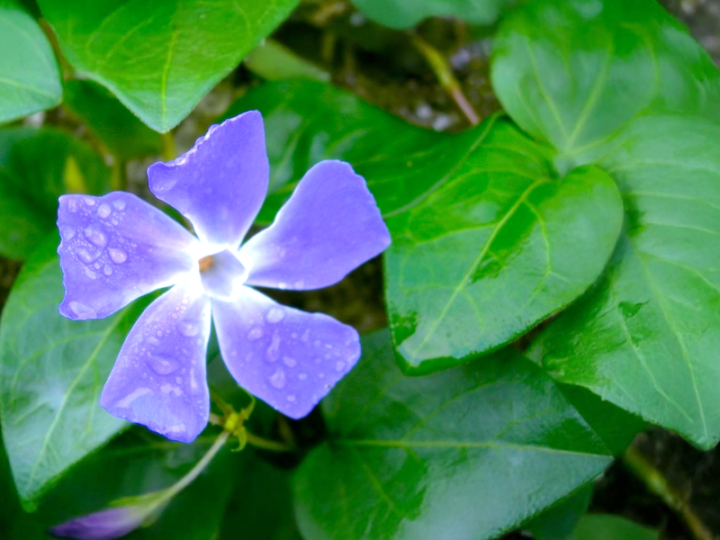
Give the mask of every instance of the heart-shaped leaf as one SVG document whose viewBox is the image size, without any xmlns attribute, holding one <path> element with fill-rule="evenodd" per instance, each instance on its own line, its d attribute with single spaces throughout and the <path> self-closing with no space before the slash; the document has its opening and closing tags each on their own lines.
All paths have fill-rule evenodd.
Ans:
<svg viewBox="0 0 720 540">
<path fill-rule="evenodd" d="M 52 480 L 62 474 L 68 467 L 105 442 L 126 424 L 110 415 L 98 406 L 99 394 L 127 333 L 142 306 L 137 304 L 103 320 L 75 322 L 62 317 L 57 310 L 63 296 L 62 275 L 55 252 L 60 239 L 53 235 L 40 245 L 35 255 L 27 261 L 15 284 L 4 308 L 0 325 L 0 411 L 3 421 L 3 435 L 15 482 L 23 504 L 30 509 Z"/>
<path fill-rule="evenodd" d="M 599 474 L 612 460 L 605 445 L 540 368 L 508 349 L 492 357 L 424 378 L 405 378 L 395 365 L 388 333 L 383 330 L 363 340 L 364 358 L 323 403 L 331 440 L 315 449 L 302 464 L 294 480 L 296 515 L 304 538 L 403 539 L 449 538 L 475 540 L 494 538 L 571 492 Z"/>
<path fill-rule="evenodd" d="M 393 244 L 386 252 L 386 291 L 394 343 L 407 364 L 407 372 L 422 374 L 450 366 L 508 343 L 579 296 L 597 279 L 613 250 L 622 224 L 622 202 L 611 178 L 596 167 L 576 169 L 561 179 L 553 171 L 545 150 L 529 140 L 509 123 L 500 121 L 491 128 L 431 193 L 388 215 L 387 222 L 393 236 Z"/>
<path fill-rule="evenodd" d="M 159 2 L 140 0 L 40 0 L 39 4 L 45 17 L 55 30 L 67 59 L 78 72 L 106 86 L 131 110 L 153 129 L 164 133 L 177 125 L 218 81 L 236 67 L 245 55 L 283 21 L 297 4 L 299 0 L 276 0 L 269 2 L 250 0 L 218 0 L 211 4 L 201 0 L 171 0 Z"/>
<path fill-rule="evenodd" d="M 0 124 L 56 106 L 60 103 L 62 96 L 62 88 L 57 64 L 49 43 L 43 32 L 31 15 L 15 0 L 0 0 L 0 51 L 4 51 L 0 55 Z"/>
</svg>

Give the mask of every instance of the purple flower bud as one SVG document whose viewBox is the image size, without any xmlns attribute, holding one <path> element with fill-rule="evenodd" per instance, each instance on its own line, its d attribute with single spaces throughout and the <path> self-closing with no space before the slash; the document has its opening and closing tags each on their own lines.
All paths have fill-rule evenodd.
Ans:
<svg viewBox="0 0 720 540">
<path fill-rule="evenodd" d="M 111 508 L 73 519 L 50 529 L 50 535 L 61 538 L 70 538 L 78 540 L 110 540 L 119 538 L 131 532 L 143 524 L 151 512 L 147 506 L 136 505 Z"/>
<path fill-rule="evenodd" d="M 262 117 L 254 110 L 212 127 L 189 152 L 171 162 L 154 164 L 148 169 L 150 189 L 158 198 L 177 209 L 192 223 L 197 238 L 154 207 L 127 193 L 117 192 L 101 197 L 66 195 L 60 198 L 58 222 L 62 240 L 58 249 L 66 293 L 59 312 L 75 320 L 107 317 L 143 294 L 168 286 L 174 286 L 148 307 L 128 335 L 99 400 L 111 414 L 141 424 L 172 439 L 190 443 L 208 423 L 209 395 L 206 379 L 206 350 L 213 318 L 222 354 L 230 372 L 241 386 L 291 418 L 303 418 L 354 365 L 361 354 L 357 331 L 325 315 L 307 313 L 279 305 L 253 287 L 304 290 L 322 288 L 336 283 L 356 267 L 382 252 L 390 243 L 389 233 L 366 183 L 348 164 L 337 161 L 322 161 L 307 172 L 270 227 L 242 243 L 266 196 L 269 174 Z"/>
</svg>

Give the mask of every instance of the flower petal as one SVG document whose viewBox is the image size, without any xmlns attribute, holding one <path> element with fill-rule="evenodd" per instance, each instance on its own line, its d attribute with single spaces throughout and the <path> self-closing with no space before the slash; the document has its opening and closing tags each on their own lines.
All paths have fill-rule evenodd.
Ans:
<svg viewBox="0 0 720 540">
<path fill-rule="evenodd" d="M 390 235 L 364 179 L 355 173 L 349 164 L 337 161 L 324 161 L 313 167 L 300 182 L 292 196 L 278 213 L 274 223 L 268 228 L 254 236 L 241 248 L 240 258 L 249 270 L 248 284 L 263 287 L 302 290 L 321 288 L 337 282 L 359 265 L 382 252 L 390 243 Z"/>
<path fill-rule="evenodd" d="M 266 195 L 269 175 L 269 166 L 266 151 L 262 116 L 255 110 L 240 115 L 210 128 L 206 135 L 198 140 L 193 148 L 174 161 L 154 164 L 148 169 L 150 189 L 158 198 L 173 206 L 192 222 L 200 239 L 207 244 L 219 247 L 237 247 L 252 223 Z"/>
<path fill-rule="evenodd" d="M 191 442 L 206 426 L 209 413 L 209 393 L 206 380 L 206 352 L 210 331 L 211 312 L 209 300 L 203 291 L 197 275 L 174 287 L 151 304 L 141 316 L 130 331 L 102 392 L 99 404 L 113 415 L 140 424 L 173 440 Z"/>
<path fill-rule="evenodd" d="M 147 509 L 141 506 L 122 506 L 124 507 L 111 508 L 73 519 L 54 527 L 49 531 L 53 536 L 61 538 L 70 538 L 78 540 L 112 540 L 126 535 L 141 526 L 149 515 Z"/>
<path fill-rule="evenodd" d="M 61 241 L 58 251 L 64 277 L 65 297 L 59 309 L 61 314 L 74 320 L 101 318 L 110 315 L 144 294 L 175 283 L 192 270 L 197 269 L 197 253 L 201 246 L 197 239 L 177 223 L 156 208 L 129 193 L 116 192 L 100 197 L 77 195 L 60 196 L 58 218 Z"/>
<path fill-rule="evenodd" d="M 312 314 L 282 306 L 255 290 L 245 286 L 239 299 L 232 303 L 212 299 L 212 309 L 221 351 L 225 362 L 236 381 L 248 391 L 289 417 L 298 418 L 305 416 L 354 365 L 360 356 L 359 336 L 354 329 L 324 314 Z"/>
</svg>

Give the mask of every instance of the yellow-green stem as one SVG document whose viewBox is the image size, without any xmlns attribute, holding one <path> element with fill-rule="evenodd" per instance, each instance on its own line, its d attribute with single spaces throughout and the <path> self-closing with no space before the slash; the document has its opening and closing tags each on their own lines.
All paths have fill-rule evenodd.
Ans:
<svg viewBox="0 0 720 540">
<path fill-rule="evenodd" d="M 176 151 L 174 138 L 172 132 L 168 130 L 168 132 L 161 134 L 161 154 L 164 161 L 170 161 L 176 158 Z"/>
<path fill-rule="evenodd" d="M 683 496 L 674 488 L 657 468 L 646 458 L 640 452 L 636 447 L 632 446 L 622 455 L 622 462 L 628 469 L 632 473 L 643 482 L 649 491 L 660 497 L 667 506 L 679 514 L 695 540 L 713 540 L 714 536 L 705 526 Z"/>
<path fill-rule="evenodd" d="M 435 74 L 440 84 L 450 96 L 458 108 L 463 114 L 470 124 L 477 125 L 480 121 L 479 117 L 472 106 L 467 99 L 463 92 L 459 82 L 453 73 L 450 66 L 442 54 L 431 45 L 417 35 L 412 35 L 411 40 L 414 46 L 426 60 Z"/>
<path fill-rule="evenodd" d="M 294 448 L 283 443 L 266 439 L 246 431 L 248 444 L 250 444 L 261 449 L 276 452 L 292 452 Z"/>
</svg>

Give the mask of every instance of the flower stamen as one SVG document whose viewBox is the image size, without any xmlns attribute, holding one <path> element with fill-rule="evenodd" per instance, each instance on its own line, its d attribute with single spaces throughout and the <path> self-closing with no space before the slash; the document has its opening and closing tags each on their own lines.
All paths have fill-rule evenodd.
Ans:
<svg viewBox="0 0 720 540">
<path fill-rule="evenodd" d="M 213 265 L 214 261 L 213 256 L 209 255 L 202 258 L 198 261 L 199 268 L 201 272 L 204 272 L 210 269 Z"/>
</svg>

